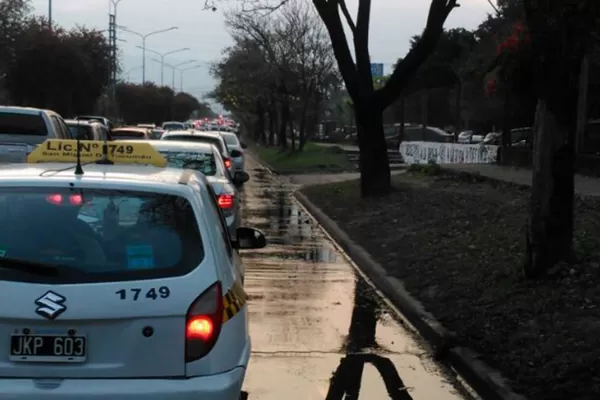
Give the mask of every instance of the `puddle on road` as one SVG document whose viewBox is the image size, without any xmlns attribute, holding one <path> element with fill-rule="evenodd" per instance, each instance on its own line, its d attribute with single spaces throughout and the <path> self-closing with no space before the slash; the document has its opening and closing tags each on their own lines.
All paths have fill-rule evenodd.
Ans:
<svg viewBox="0 0 600 400">
<path fill-rule="evenodd" d="M 243 251 L 242 256 L 246 265 L 246 290 L 249 296 L 250 324 L 253 352 L 244 387 L 249 394 L 248 400 L 312 400 L 366 399 L 371 400 L 464 399 L 430 359 L 422 346 L 395 319 L 389 309 L 370 286 L 362 279 L 292 198 L 293 186 L 281 183 L 260 170 L 252 172 L 242 196 L 244 225 L 261 229 L 267 237 L 268 247 L 257 251 Z"/>
</svg>

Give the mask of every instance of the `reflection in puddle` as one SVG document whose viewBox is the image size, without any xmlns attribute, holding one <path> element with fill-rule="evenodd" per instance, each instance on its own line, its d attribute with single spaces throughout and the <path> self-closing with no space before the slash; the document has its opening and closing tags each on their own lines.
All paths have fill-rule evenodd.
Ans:
<svg viewBox="0 0 600 400">
<path fill-rule="evenodd" d="M 241 193 L 243 225 L 259 228 L 267 236 L 268 246 L 263 249 L 242 251 L 246 269 L 246 291 L 249 297 L 250 328 L 253 345 L 251 363 L 244 386 L 251 400 L 386 400 L 457 400 L 461 399 L 426 356 L 426 350 L 396 321 L 378 295 L 356 272 L 322 232 L 293 200 L 292 187 L 281 183 L 270 175 L 254 174 Z"/>
<path fill-rule="evenodd" d="M 337 369 L 333 374 L 327 395 L 325 400 L 357 400 L 359 397 L 365 365 L 370 364 L 377 370 L 382 380 L 390 399 L 395 400 L 412 400 L 394 364 L 389 358 L 367 351 L 377 347 L 376 339 L 376 330 L 381 308 L 380 304 L 373 289 L 362 279 L 357 279 L 355 290 L 355 298 L 346 345 L 346 356 L 342 358 Z"/>
<path fill-rule="evenodd" d="M 331 244 L 322 239 L 322 232 L 311 224 L 311 220 L 292 198 L 292 192 L 284 187 L 274 187 L 267 185 L 267 180 L 263 178 L 266 188 L 255 195 L 253 200 L 261 199 L 270 206 L 258 209 L 252 209 L 248 207 L 246 193 L 242 197 L 242 204 L 244 205 L 243 218 L 247 221 L 247 225 L 260 230 L 266 235 L 269 247 L 269 256 L 278 256 L 283 259 L 298 260 L 317 263 L 334 263 L 338 261 L 338 254 Z M 247 258 L 260 257 L 260 253 L 244 253 Z M 282 251 L 278 252 L 275 248 L 281 247 Z M 255 178 L 252 183 L 257 183 Z"/>
</svg>

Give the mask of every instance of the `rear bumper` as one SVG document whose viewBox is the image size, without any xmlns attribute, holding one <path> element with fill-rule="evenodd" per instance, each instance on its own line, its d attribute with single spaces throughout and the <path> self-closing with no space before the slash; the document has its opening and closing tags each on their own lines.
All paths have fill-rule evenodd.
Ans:
<svg viewBox="0 0 600 400">
<path fill-rule="evenodd" d="M 244 380 L 246 369 L 241 366 L 225 373 L 209 376 L 184 379 L 82 379 L 50 380 L 14 379 L 0 379 L 0 400 L 91 400 L 196 400 L 204 398 L 218 400 L 238 400 Z"/>
</svg>

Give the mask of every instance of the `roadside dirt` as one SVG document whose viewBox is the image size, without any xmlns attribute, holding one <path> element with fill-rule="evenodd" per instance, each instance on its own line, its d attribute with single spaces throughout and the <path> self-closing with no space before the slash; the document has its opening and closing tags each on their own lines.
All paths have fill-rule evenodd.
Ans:
<svg viewBox="0 0 600 400">
<path fill-rule="evenodd" d="M 514 389 L 532 400 L 592 400 L 600 397 L 600 200 L 592 198 L 577 200 L 575 249 L 580 260 L 578 265 L 557 267 L 547 280 L 532 282 L 524 280 L 520 269 L 524 248 L 524 225 L 526 221 L 529 191 L 515 185 L 492 182 L 466 175 L 446 174 L 428 177 L 413 172 L 394 176 L 395 191 L 391 196 L 380 199 L 360 200 L 357 181 L 353 181 L 306 187 L 301 190 L 340 225 L 353 239 L 364 247 L 390 272 L 404 281 L 409 291 L 416 297 L 449 329 L 456 333 L 461 343 L 482 354 L 485 361 L 502 372 L 513 384 Z"/>
</svg>

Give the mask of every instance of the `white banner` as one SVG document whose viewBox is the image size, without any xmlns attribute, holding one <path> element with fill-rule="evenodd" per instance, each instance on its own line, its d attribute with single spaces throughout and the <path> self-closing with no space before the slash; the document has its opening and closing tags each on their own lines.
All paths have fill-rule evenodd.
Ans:
<svg viewBox="0 0 600 400">
<path fill-rule="evenodd" d="M 402 142 L 399 147 L 399 151 L 403 158 L 406 164 L 426 164 L 430 162 L 434 162 L 438 164 L 479 163 L 496 163 L 498 150 L 500 146 L 494 145 L 470 144 L 447 143 L 433 142 L 416 142 Z"/>
</svg>

